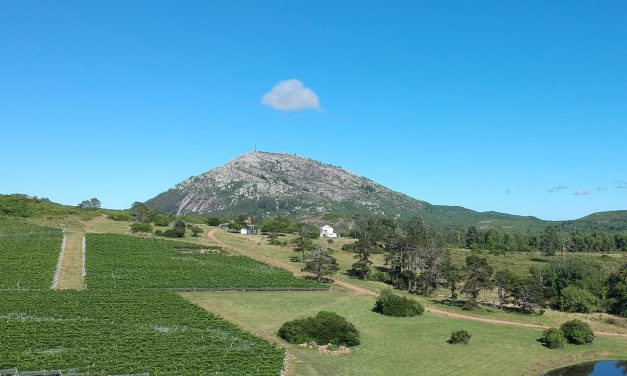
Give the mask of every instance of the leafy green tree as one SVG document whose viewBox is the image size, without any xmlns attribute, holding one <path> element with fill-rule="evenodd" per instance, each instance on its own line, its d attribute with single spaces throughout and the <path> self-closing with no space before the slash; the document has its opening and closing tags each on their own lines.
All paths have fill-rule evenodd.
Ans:
<svg viewBox="0 0 627 376">
<path fill-rule="evenodd" d="M 201 233 L 203 233 L 203 229 L 196 225 L 194 225 L 190 227 L 190 229 L 192 232 L 192 236 L 196 237 Z"/>
<path fill-rule="evenodd" d="M 268 243 L 271 245 L 279 245 L 280 243 L 279 238 L 279 234 L 276 232 L 269 232 L 268 235 Z"/>
<path fill-rule="evenodd" d="M 479 241 L 479 234 L 477 228 L 474 226 L 470 226 L 467 231 L 465 238 L 465 244 L 466 248 L 470 248 Z"/>
<path fill-rule="evenodd" d="M 222 223 L 221 222 L 220 218 L 212 217 L 208 217 L 206 221 L 207 225 L 212 226 L 217 226 Z"/>
<path fill-rule="evenodd" d="M 327 276 L 331 276 L 339 270 L 339 266 L 336 259 L 332 256 L 330 250 L 322 247 L 317 247 L 312 253 L 309 261 L 305 264 L 304 271 L 310 272 L 315 274 L 318 280 L 318 281 L 322 281 L 323 277 Z"/>
<path fill-rule="evenodd" d="M 448 261 L 444 268 L 444 277 L 446 281 L 446 284 L 449 289 L 451 296 L 450 295 L 451 300 L 455 302 L 458 298 L 458 284 L 463 281 L 463 273 L 461 269 L 453 264 L 452 262 Z"/>
<path fill-rule="evenodd" d="M 293 250 L 301 255 L 301 262 L 306 264 L 308 259 L 308 254 L 317 248 L 311 238 L 311 232 L 306 224 L 302 224 L 299 228 L 298 237 L 294 240 L 293 245 Z"/>
<path fill-rule="evenodd" d="M 134 233 L 140 233 L 138 232 L 147 233 L 152 233 L 152 227 L 150 223 L 144 222 L 136 222 L 138 223 L 133 223 L 131 226 L 131 232 Z"/>
<path fill-rule="evenodd" d="M 134 220 L 140 222 L 150 222 L 151 220 L 152 210 L 148 206 L 141 202 L 134 202 L 131 207 L 131 210 Z"/>
<path fill-rule="evenodd" d="M 491 278 L 493 271 L 493 267 L 488 263 L 487 259 L 476 255 L 470 255 L 466 257 L 466 264 L 465 271 L 466 283 L 464 284 L 463 291 L 471 297 L 467 305 L 468 308 L 473 309 L 478 306 L 478 300 L 480 292 L 483 290 L 492 288 L 493 284 Z"/>
<path fill-rule="evenodd" d="M 497 289 L 497 293 L 499 300 L 499 308 L 503 308 L 506 304 L 507 305 L 511 297 L 513 297 L 517 284 L 519 278 L 516 274 L 509 270 L 505 269 L 506 270 L 500 270 L 495 273 L 495 285 Z"/>
<path fill-rule="evenodd" d="M 624 263 L 621 268 L 609 276 L 606 283 L 607 292 L 608 310 L 611 313 L 619 315 L 623 317 L 627 317 L 627 263 Z"/>
<path fill-rule="evenodd" d="M 551 349 L 563 348 L 567 341 L 562 330 L 558 328 L 550 328 L 543 332 L 543 336 L 541 340 L 545 346 Z"/>
<path fill-rule="evenodd" d="M 560 327 L 569 343 L 580 345 L 590 343 L 594 340 L 594 333 L 588 324 L 580 320 L 575 319 L 566 322 Z"/>
<path fill-rule="evenodd" d="M 571 285 L 562 290 L 558 302 L 558 306 L 561 311 L 569 312 L 590 313 L 596 309 L 598 302 L 597 298 L 591 293 L 578 287 Z"/>
<path fill-rule="evenodd" d="M 351 272 L 363 279 L 367 279 L 370 275 L 372 271 L 372 262 L 370 259 L 373 254 L 384 252 L 384 242 L 394 231 L 395 226 L 394 222 L 384 218 L 363 217 L 355 216 L 356 227 L 352 232 L 358 240 L 352 245 L 352 249 L 355 253 L 354 257 L 356 261 L 352 266 Z"/>
<path fill-rule="evenodd" d="M 526 277 L 520 278 L 520 277 L 516 279 L 512 297 L 513 297 L 514 301 L 520 308 L 523 313 L 528 313 L 533 312 L 535 308 L 542 304 L 543 298 L 543 289 L 539 282 L 534 277 Z"/>
<path fill-rule="evenodd" d="M 82 202 L 78 204 L 79 209 L 80 208 L 87 209 L 97 209 L 101 208 L 101 202 L 99 199 L 95 198 L 90 198 L 92 199 L 82 201 Z"/>
<path fill-rule="evenodd" d="M 550 226 L 545 229 L 542 235 L 539 247 L 540 252 L 547 256 L 551 256 L 562 250 L 562 240 L 559 234 L 554 227 Z"/>
</svg>

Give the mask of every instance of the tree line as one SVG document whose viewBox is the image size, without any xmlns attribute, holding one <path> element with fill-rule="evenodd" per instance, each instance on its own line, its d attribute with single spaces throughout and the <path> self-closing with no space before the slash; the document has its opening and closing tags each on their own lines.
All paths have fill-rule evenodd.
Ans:
<svg viewBox="0 0 627 376">
<path fill-rule="evenodd" d="M 450 290 L 450 302 L 458 305 L 461 294 L 465 295 L 464 308 L 471 310 L 479 306 L 481 293 L 488 290 L 496 290 L 499 308 L 516 309 L 523 312 L 530 312 L 543 307 L 552 307 L 563 311 L 576 312 L 604 311 L 627 316 L 627 264 L 610 273 L 596 263 L 579 259 L 555 257 L 545 265 L 531 267 L 528 273 L 518 273 L 508 270 L 495 270 L 486 258 L 474 252 L 466 257 L 464 265 L 458 266 L 453 263 L 448 249 L 450 245 L 441 231 L 425 226 L 418 217 L 404 222 L 398 222 L 383 218 L 357 218 L 356 226 L 357 241 L 349 247 L 355 254 L 355 261 L 350 272 L 359 278 L 379 280 L 413 293 L 428 295 L 438 288 L 445 287 Z M 564 248 L 564 238 L 553 228 L 548 228 L 545 232 L 537 235 L 537 247 L 549 256 Z M 481 230 L 471 227 L 463 234 L 464 245 L 475 246 L 486 239 L 495 239 L 496 232 Z M 385 257 L 385 270 L 374 270 L 371 258 L 375 253 L 383 253 Z"/>
<path fill-rule="evenodd" d="M 588 232 L 573 231 L 569 232 L 562 232 L 554 227 L 548 227 L 542 232 L 501 231 L 494 229 L 479 229 L 475 226 L 471 226 L 465 229 L 446 228 L 440 231 L 444 242 L 450 246 L 474 249 L 484 249 L 494 251 L 509 251 L 524 252 L 538 250 L 549 255 L 562 251 L 573 252 L 598 252 L 608 253 L 620 251 L 627 251 L 627 232 L 604 232 L 600 231 Z"/>
</svg>

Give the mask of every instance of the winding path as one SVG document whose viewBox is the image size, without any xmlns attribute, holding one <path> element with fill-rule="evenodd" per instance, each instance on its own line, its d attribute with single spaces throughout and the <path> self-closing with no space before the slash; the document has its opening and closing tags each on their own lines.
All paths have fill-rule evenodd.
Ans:
<svg viewBox="0 0 627 376">
<path fill-rule="evenodd" d="M 311 273 L 303 272 L 298 268 L 291 264 L 263 255 L 231 245 L 217 238 L 215 234 L 219 229 L 213 229 L 207 233 L 208 239 L 229 251 L 247 256 L 268 264 L 282 268 L 291 272 L 298 276 L 314 276 Z M 481 322 L 499 325 L 505 325 L 544 330 L 549 328 L 548 326 L 502 320 L 466 315 L 447 311 L 433 307 L 428 306 L 424 309 L 430 313 L 441 316 L 458 319 Z M 337 286 L 354 292 L 355 293 L 374 297 L 378 297 L 378 293 L 372 290 L 360 287 L 343 281 L 333 280 L 333 284 Z M 612 337 L 627 338 L 627 334 L 598 331 L 594 331 L 595 335 L 605 337 Z"/>
</svg>

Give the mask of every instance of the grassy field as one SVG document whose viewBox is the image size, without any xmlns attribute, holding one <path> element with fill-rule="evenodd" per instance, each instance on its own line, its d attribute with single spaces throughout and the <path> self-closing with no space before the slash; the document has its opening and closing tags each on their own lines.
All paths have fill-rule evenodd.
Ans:
<svg viewBox="0 0 627 376">
<path fill-rule="evenodd" d="M 593 344 L 584 346 L 568 345 L 565 349 L 549 350 L 537 342 L 542 332 L 535 330 L 500 326 L 448 318 L 428 314 L 413 318 L 391 318 L 372 312 L 374 299 L 362 296 L 357 296 L 341 290 L 328 292 L 237 293 L 231 292 L 209 293 L 204 292 L 183 294 L 187 299 L 240 325 L 245 329 L 265 338 L 277 340 L 275 334 L 283 322 L 299 317 L 312 315 L 323 309 L 339 313 L 355 324 L 361 333 L 362 343 L 346 356 L 329 356 L 282 342 L 289 354 L 296 358 L 295 369 L 297 375 L 408 375 L 413 374 L 434 375 L 519 375 L 523 372 L 534 374 L 543 369 L 575 360 L 597 357 L 627 358 L 627 346 L 624 339 L 596 338 Z M 452 330 L 467 329 L 473 336 L 470 345 L 450 345 L 446 342 Z"/>
<path fill-rule="evenodd" d="M 465 311 L 458 307 L 443 304 L 442 301 L 449 296 L 447 289 L 440 289 L 429 297 L 411 295 L 425 304 L 452 312 L 495 319 L 551 326 L 559 326 L 562 322 L 575 318 L 581 319 L 590 323 L 594 330 L 622 333 L 627 333 L 627 321 L 618 317 L 616 321 L 622 325 L 606 323 L 607 319 L 612 316 L 602 313 L 585 314 L 569 313 L 546 309 L 544 314 L 523 314 L 488 308 L 483 308 L 472 311 Z M 269 246 L 265 236 L 244 236 L 221 231 L 216 234 L 217 238 L 231 245 L 249 250 L 286 262 L 290 262 L 296 254 L 288 247 Z M 340 250 L 342 245 L 354 241 L 350 239 L 338 239 L 329 245 L 325 238 L 316 241 L 327 244 L 332 248 L 341 268 L 333 278 L 376 291 L 391 287 L 383 283 L 360 280 L 351 276 L 346 272 L 354 261 L 354 253 Z M 487 252 L 482 253 L 497 270 L 507 268 L 523 273 L 528 270 L 531 265 L 541 265 L 547 262 L 547 258 L 537 253 L 510 253 L 503 255 L 492 255 Z M 611 268 L 619 265 L 624 255 L 605 256 L 588 254 L 570 254 L 565 257 L 582 258 L 598 262 L 606 268 Z M 452 250 L 452 256 L 455 262 L 461 265 L 464 261 L 465 256 L 471 252 L 467 250 Z M 384 264 L 383 255 L 374 255 L 373 260 L 376 267 Z M 489 301 L 497 298 L 492 291 L 482 295 L 481 299 Z M 302 265 L 295 261 L 294 265 Z"/>
</svg>

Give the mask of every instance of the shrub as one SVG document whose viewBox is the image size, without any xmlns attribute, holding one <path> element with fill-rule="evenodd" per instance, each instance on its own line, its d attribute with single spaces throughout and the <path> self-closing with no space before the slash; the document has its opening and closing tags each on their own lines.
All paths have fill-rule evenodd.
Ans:
<svg viewBox="0 0 627 376">
<path fill-rule="evenodd" d="M 561 291 L 561 295 L 558 302 L 558 306 L 561 311 L 570 312 L 589 313 L 596 309 L 598 302 L 597 298 L 593 294 L 586 290 L 571 285 Z"/>
<path fill-rule="evenodd" d="M 359 345 L 360 342 L 358 330 L 349 322 L 343 317 L 331 312 L 320 311 L 315 317 L 311 317 L 285 322 L 278 332 L 278 336 L 291 343 L 304 343 L 314 341 L 319 344 L 326 344 L 330 343 L 334 345 L 353 346 Z"/>
<path fill-rule="evenodd" d="M 194 225 L 190 227 L 190 229 L 192 232 L 192 236 L 196 237 L 199 235 L 197 234 L 203 233 L 203 231 L 199 226 L 195 225 Z"/>
<path fill-rule="evenodd" d="M 342 251 L 354 252 L 355 248 L 355 244 L 353 243 L 346 243 L 348 244 L 343 244 L 341 248 Z"/>
<path fill-rule="evenodd" d="M 569 343 L 578 344 L 584 344 L 591 343 L 594 338 L 594 334 L 592 330 L 588 324 L 580 320 L 575 319 L 566 322 L 560 327 Z"/>
<path fill-rule="evenodd" d="M 465 330 L 459 330 L 452 333 L 450 339 L 447 341 L 451 344 L 468 344 L 471 338 L 471 334 Z"/>
<path fill-rule="evenodd" d="M 219 218 L 213 217 L 208 217 L 206 221 L 207 225 L 212 226 L 218 226 L 220 223 L 221 225 L 221 220 Z"/>
<path fill-rule="evenodd" d="M 170 222 L 171 222 L 170 218 L 166 215 L 162 214 L 158 214 L 153 217 L 152 220 L 155 226 L 159 226 L 164 227 L 169 226 Z"/>
<path fill-rule="evenodd" d="M 163 231 L 162 236 L 172 238 L 183 238 L 185 235 L 185 229 L 183 228 L 178 227 L 169 229 Z"/>
<path fill-rule="evenodd" d="M 567 341 L 562 330 L 557 328 L 548 328 L 543 334 L 542 341 L 546 347 L 551 349 L 560 348 L 564 347 Z"/>
<path fill-rule="evenodd" d="M 131 232 L 136 233 L 140 232 L 151 233 L 152 231 L 152 227 L 150 223 L 142 222 L 136 222 L 138 223 L 133 223 L 131 226 Z"/>
<path fill-rule="evenodd" d="M 108 215 L 109 218 L 115 221 L 129 221 L 133 218 L 132 217 L 131 213 L 123 212 L 119 213 L 112 213 Z"/>
<path fill-rule="evenodd" d="M 387 277 L 385 273 L 383 272 L 376 272 L 369 275 L 367 279 L 371 281 L 382 282 L 384 283 L 387 282 Z"/>
<path fill-rule="evenodd" d="M 389 290 L 382 290 L 375 304 L 374 311 L 387 316 L 402 317 L 410 317 L 422 314 L 424 311 L 424 307 L 418 302 L 416 300 L 396 295 Z"/>
</svg>

